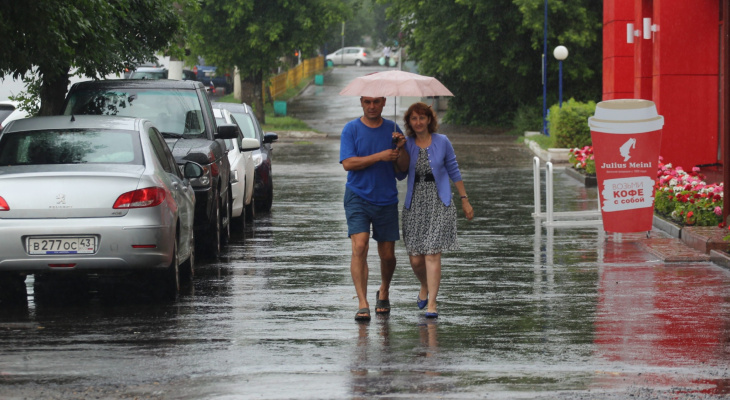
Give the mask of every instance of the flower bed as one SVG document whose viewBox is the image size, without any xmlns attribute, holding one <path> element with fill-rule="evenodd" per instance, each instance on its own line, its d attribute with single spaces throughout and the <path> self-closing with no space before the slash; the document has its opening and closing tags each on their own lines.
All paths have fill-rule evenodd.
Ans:
<svg viewBox="0 0 730 400">
<path fill-rule="evenodd" d="M 569 150 L 569 156 L 568 161 L 574 169 L 583 174 L 595 176 L 596 170 L 592 146 L 585 146 L 582 148 L 574 148 Z"/>
<path fill-rule="evenodd" d="M 673 167 L 671 163 L 665 164 L 660 156 L 657 176 L 658 180 L 655 186 L 655 212 L 682 225 L 689 226 L 718 226 L 722 223 L 723 184 L 706 184 L 704 176 L 696 166 L 691 172 L 686 172 L 680 167 Z"/>
</svg>

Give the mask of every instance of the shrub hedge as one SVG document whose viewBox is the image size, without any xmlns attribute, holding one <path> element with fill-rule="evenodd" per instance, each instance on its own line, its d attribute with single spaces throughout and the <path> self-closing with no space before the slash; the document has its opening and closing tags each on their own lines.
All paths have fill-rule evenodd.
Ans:
<svg viewBox="0 0 730 400">
<path fill-rule="evenodd" d="M 563 102 L 562 109 L 557 105 L 553 105 L 550 109 L 548 117 L 548 124 L 550 136 L 555 137 L 555 146 L 559 148 L 581 148 L 592 145 L 589 126 L 588 125 L 588 118 L 594 115 L 595 111 L 596 103 L 592 101 L 586 103 L 578 102 L 571 98 L 567 102 Z"/>
</svg>

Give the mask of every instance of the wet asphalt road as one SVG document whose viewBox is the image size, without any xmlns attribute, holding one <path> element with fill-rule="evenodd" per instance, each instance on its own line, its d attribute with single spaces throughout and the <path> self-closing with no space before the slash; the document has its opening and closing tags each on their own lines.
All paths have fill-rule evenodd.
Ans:
<svg viewBox="0 0 730 400">
<path fill-rule="evenodd" d="M 725 398 L 730 396 L 730 378 L 728 350 L 730 319 L 730 273 L 711 263 L 665 264 L 639 249 L 628 234 L 620 241 L 593 228 L 544 229 L 533 220 L 532 155 L 512 137 L 458 134 L 450 133 L 476 217 L 469 223 L 458 212 L 461 250 L 445 254 L 438 321 L 426 321 L 414 303 L 418 288 L 401 242 L 397 246 L 398 265 L 391 290 L 392 314 L 361 325 L 353 320 L 357 305 L 349 271 L 350 248 L 342 205 L 345 173 L 338 163 L 338 139 L 284 139 L 274 146 L 275 199 L 271 214 L 259 215 L 246 232 L 236 234 L 222 258 L 200 261 L 192 287 L 187 288 L 176 303 L 150 303 L 132 298 L 109 304 L 95 298 L 80 304 L 58 300 L 39 304 L 33 297 L 32 279 L 28 279 L 28 307 L 0 308 L 0 398 L 157 399 L 337 399 L 346 398 L 627 399 Z M 595 208 L 596 191 L 558 173 L 555 204 L 558 211 Z M 350 112 L 358 113 L 356 98 L 337 111 L 325 110 L 335 136 Z M 379 281 L 376 252 L 371 251 L 369 292 L 372 308 Z M 305 90 L 302 108 L 295 102 L 288 106 L 294 112 L 315 105 L 316 90 L 328 87 Z M 338 68 L 325 78 L 328 83 L 361 72 L 354 68 Z M 330 95 L 326 103 L 345 102 Z"/>
</svg>

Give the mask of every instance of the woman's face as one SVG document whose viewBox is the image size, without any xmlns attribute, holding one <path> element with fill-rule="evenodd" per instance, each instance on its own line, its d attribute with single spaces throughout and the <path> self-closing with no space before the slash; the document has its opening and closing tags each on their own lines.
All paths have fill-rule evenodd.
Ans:
<svg viewBox="0 0 730 400">
<path fill-rule="evenodd" d="M 422 114 L 418 114 L 417 112 L 413 112 L 409 119 L 409 123 L 413 131 L 417 134 L 424 133 L 428 133 L 428 126 L 430 122 L 430 117 Z"/>
</svg>

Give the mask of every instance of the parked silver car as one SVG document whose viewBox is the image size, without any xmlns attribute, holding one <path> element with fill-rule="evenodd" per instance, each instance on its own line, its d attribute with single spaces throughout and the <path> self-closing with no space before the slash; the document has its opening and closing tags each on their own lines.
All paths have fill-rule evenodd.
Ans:
<svg viewBox="0 0 730 400">
<path fill-rule="evenodd" d="M 374 57 L 373 52 L 371 49 L 364 47 L 344 47 L 332 53 L 328 54 L 325 58 L 328 66 L 339 65 L 357 65 L 355 66 L 369 65 L 374 63 Z"/>
<path fill-rule="evenodd" d="M 0 136 L 0 271 L 0 293 L 6 296 L 24 290 L 25 275 L 35 274 L 36 282 L 76 274 L 135 273 L 158 298 L 175 299 L 181 280 L 192 276 L 195 261 L 193 229 L 195 198 L 189 179 L 202 177 L 203 167 L 190 161 L 179 168 L 163 137 L 150 121 L 135 117 L 82 116 L 38 117 L 13 121 L 7 125 Z"/>
</svg>

